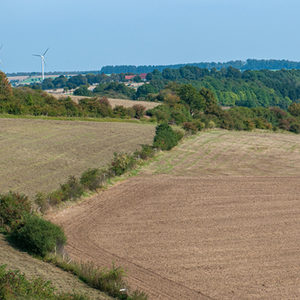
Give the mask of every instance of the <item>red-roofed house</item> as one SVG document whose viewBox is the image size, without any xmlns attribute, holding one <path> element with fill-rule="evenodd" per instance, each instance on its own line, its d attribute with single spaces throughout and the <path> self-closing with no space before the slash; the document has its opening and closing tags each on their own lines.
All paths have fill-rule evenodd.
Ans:
<svg viewBox="0 0 300 300">
<path fill-rule="evenodd" d="M 125 80 L 131 80 L 136 76 L 141 76 L 139 77 L 143 80 L 146 80 L 147 73 L 140 73 L 142 74 L 132 75 L 125 75 Z"/>
</svg>

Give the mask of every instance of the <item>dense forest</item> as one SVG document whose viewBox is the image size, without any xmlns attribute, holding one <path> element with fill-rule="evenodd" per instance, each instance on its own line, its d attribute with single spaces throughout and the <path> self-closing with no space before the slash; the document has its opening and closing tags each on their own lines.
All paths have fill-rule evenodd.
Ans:
<svg viewBox="0 0 300 300">
<path fill-rule="evenodd" d="M 236 106 L 257 107 L 261 106 L 265 107 L 276 106 L 286 109 L 291 103 L 296 102 L 300 99 L 300 70 L 288 70 L 272 71 L 268 70 L 252 71 L 249 70 L 241 72 L 240 70 L 230 67 L 226 69 L 224 68 L 219 71 L 215 69 L 209 70 L 191 66 L 187 66 L 179 69 L 165 69 L 161 72 L 155 70 L 147 75 L 149 83 L 140 87 L 137 91 L 137 97 L 152 100 L 160 100 L 160 92 L 169 82 L 188 83 L 199 89 L 203 88 L 207 88 L 213 92 L 220 105 L 227 106 Z"/>
<path fill-rule="evenodd" d="M 300 69 L 300 62 L 297 62 L 285 60 L 265 60 L 249 59 L 245 61 L 238 60 L 225 62 L 208 62 L 192 63 L 184 64 L 162 65 L 149 65 L 139 66 L 129 65 L 109 66 L 105 66 L 101 68 L 101 73 L 109 74 L 116 73 L 114 74 L 125 73 L 133 73 L 138 74 L 143 73 L 147 73 L 151 72 L 156 69 L 161 72 L 165 69 L 177 69 L 181 68 L 185 66 L 194 66 L 199 68 L 208 69 L 214 69 L 220 70 L 224 68 L 232 67 L 243 71 L 246 70 L 270 70 L 293 69 Z"/>
<path fill-rule="evenodd" d="M 286 109 L 291 103 L 296 102 L 300 99 L 300 70 L 281 70 L 277 71 L 263 70 L 251 70 L 241 71 L 231 67 L 219 70 L 215 69 L 203 69 L 192 66 L 187 66 L 177 69 L 165 69 L 161 72 L 157 69 L 147 74 L 147 83 L 141 86 L 136 90 L 126 85 L 125 74 L 112 74 L 108 76 L 104 74 L 94 74 L 78 75 L 68 78 L 62 75 L 54 79 L 50 78 L 45 79 L 40 85 L 36 83 L 30 86 L 34 89 L 52 89 L 63 88 L 66 90 L 71 89 L 75 89 L 74 95 L 89 96 L 101 95 L 116 98 L 121 98 L 137 100 L 140 99 L 151 101 L 160 101 L 160 92 L 165 88 L 168 83 L 173 82 L 183 84 L 189 83 L 199 89 L 204 87 L 209 89 L 214 93 L 218 103 L 224 106 L 236 106 L 257 107 L 261 106 L 265 107 L 276 106 Z M 96 85 L 95 89 L 91 92 L 87 87 L 91 85 Z"/>
</svg>

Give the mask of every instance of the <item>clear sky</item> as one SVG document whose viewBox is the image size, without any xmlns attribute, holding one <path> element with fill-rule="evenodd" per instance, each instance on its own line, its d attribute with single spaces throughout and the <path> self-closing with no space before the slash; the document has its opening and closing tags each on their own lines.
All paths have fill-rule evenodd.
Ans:
<svg viewBox="0 0 300 300">
<path fill-rule="evenodd" d="M 208 61 L 223 61 L 252 58 L 263 58 L 286 59 L 300 61 L 300 37 L 299 33 L 300 23 L 300 0 L 132 0 L 0 0 L 0 42 L 5 46 L 0 51 L 1 67 L 5 72 L 30 71 L 40 71 L 40 59 L 31 55 L 41 53 L 50 47 L 46 57 L 46 71 L 98 70 L 105 65 L 131 64 L 138 65 L 172 64 Z"/>
</svg>

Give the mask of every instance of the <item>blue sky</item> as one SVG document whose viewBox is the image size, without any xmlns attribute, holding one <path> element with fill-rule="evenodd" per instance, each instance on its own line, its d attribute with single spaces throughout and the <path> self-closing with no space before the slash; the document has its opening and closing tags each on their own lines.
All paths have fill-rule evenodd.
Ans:
<svg viewBox="0 0 300 300">
<path fill-rule="evenodd" d="M 171 64 L 208 61 L 223 61 L 252 58 L 265 58 L 286 59 L 300 61 L 300 36 L 298 32 L 300 27 L 300 1 L 290 0 L 134 0 L 0 0 L 0 41 L 4 46 L 0 52 L 1 68 L 6 72 L 29 71 L 40 71 L 40 59 L 31 55 L 35 53 L 41 53 L 48 47 L 46 71 L 91 70 L 98 70 L 104 65 L 132 64 L 139 65 Z"/>
</svg>

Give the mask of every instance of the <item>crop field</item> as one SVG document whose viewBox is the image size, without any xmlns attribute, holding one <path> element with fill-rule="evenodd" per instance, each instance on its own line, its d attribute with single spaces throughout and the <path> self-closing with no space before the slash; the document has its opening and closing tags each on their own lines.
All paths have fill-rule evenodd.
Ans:
<svg viewBox="0 0 300 300">
<path fill-rule="evenodd" d="M 124 106 L 125 107 L 131 107 L 134 105 L 138 104 L 143 105 L 147 109 L 151 109 L 159 105 L 160 103 L 145 101 L 130 100 L 122 99 L 108 98 L 109 101 L 112 107 L 114 107 L 120 105 Z M 57 98 L 59 98 L 64 97 L 62 98 L 70 97 L 74 102 L 78 103 L 80 99 L 89 98 L 86 96 L 76 96 L 72 95 L 60 94 L 51 93 L 51 95 Z"/>
<path fill-rule="evenodd" d="M 0 192 L 4 193 L 10 190 L 21 192 L 31 196 L 39 191 L 48 192 L 55 189 L 71 175 L 77 176 L 89 168 L 105 166 L 111 159 L 114 152 L 133 152 L 143 144 L 151 144 L 153 139 L 155 129 L 154 125 L 119 122 L 98 122 L 66 121 L 27 119 L 4 119 L 0 118 Z"/>
<path fill-rule="evenodd" d="M 34 258 L 28 254 L 15 249 L 7 243 L 2 235 L 0 235 L 0 265 L 6 264 L 7 268 L 13 270 L 18 269 L 21 273 L 25 273 L 28 278 L 32 278 L 41 277 L 45 280 L 50 280 L 58 292 L 69 292 L 71 293 L 76 292 L 87 296 L 91 299 L 103 300 L 107 300 L 112 299 L 99 291 L 89 287 L 82 282 L 77 278 L 69 273 L 62 270 L 48 263 L 42 261 L 38 259 Z"/>
<path fill-rule="evenodd" d="M 187 140 L 171 151 L 160 155 L 150 164 L 144 167 L 136 177 L 132 177 L 95 196 L 77 205 L 48 216 L 53 221 L 63 226 L 68 237 L 67 250 L 70 256 L 79 260 L 91 260 L 101 266 L 110 266 L 113 261 L 127 270 L 129 284 L 148 293 L 151 299 L 295 299 L 300 297 L 299 259 L 300 203 L 300 135 L 265 132 L 231 132 L 219 130 L 212 130 L 200 134 Z"/>
</svg>

